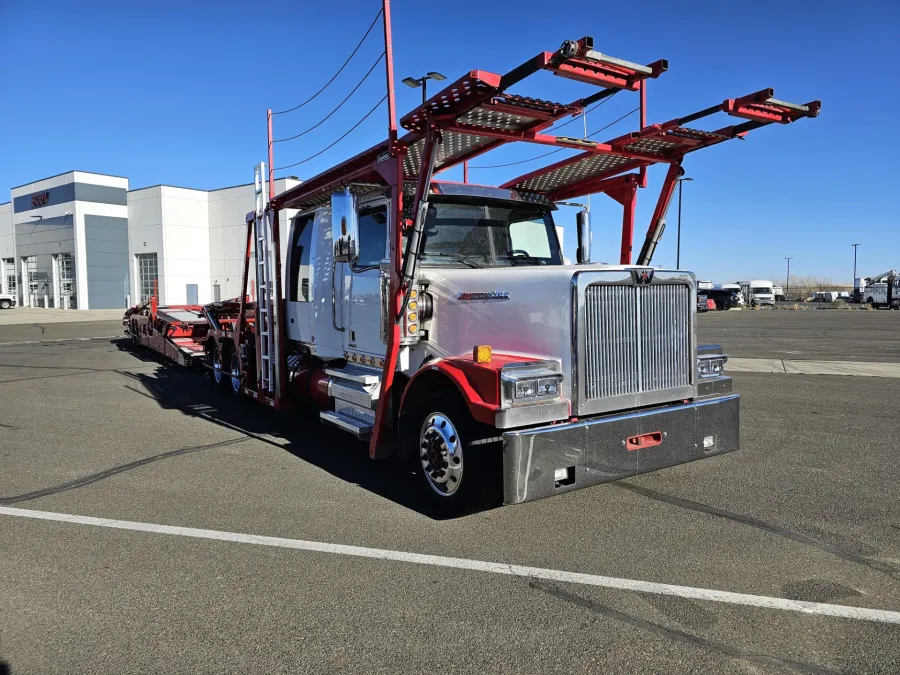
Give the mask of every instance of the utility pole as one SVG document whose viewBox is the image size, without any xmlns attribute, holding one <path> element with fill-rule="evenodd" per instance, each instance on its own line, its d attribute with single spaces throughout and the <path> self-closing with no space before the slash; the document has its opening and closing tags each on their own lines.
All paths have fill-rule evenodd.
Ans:
<svg viewBox="0 0 900 675">
<path fill-rule="evenodd" d="M 682 177 L 677 179 L 678 187 L 678 205 L 677 228 L 677 241 L 676 264 L 676 269 L 680 269 L 680 251 L 681 229 L 682 197 L 682 186 L 684 181 L 693 181 L 693 179 L 688 177 Z"/>
<path fill-rule="evenodd" d="M 854 254 L 853 275 L 853 279 L 854 289 L 856 284 L 857 264 L 857 248 L 859 245 L 858 243 L 850 245 L 854 248 Z"/>
<path fill-rule="evenodd" d="M 786 257 L 787 263 L 787 273 L 785 293 L 785 297 L 786 299 L 789 292 L 790 274 L 790 262 L 793 257 Z"/>
</svg>

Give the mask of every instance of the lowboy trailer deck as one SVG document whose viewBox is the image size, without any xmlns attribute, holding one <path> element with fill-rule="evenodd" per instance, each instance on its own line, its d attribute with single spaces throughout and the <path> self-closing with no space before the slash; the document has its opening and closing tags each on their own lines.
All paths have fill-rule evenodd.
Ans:
<svg viewBox="0 0 900 675">
<path fill-rule="evenodd" d="M 770 124 L 786 124 L 819 114 L 819 102 L 797 105 L 775 99 L 771 89 L 735 98 L 659 124 L 645 123 L 646 82 L 666 72 L 666 61 L 638 65 L 597 52 L 590 38 L 565 42 L 557 51 L 541 53 L 503 75 L 471 70 L 399 120 L 406 133 L 400 138 L 394 116 L 388 5 L 385 1 L 389 119 L 387 140 L 279 195 L 274 195 L 271 144 L 268 164 L 256 167 L 256 209 L 247 215 L 247 243 L 240 301 L 204 306 L 205 358 L 215 382 L 274 408 L 313 406 L 322 420 L 368 442 L 371 458 L 398 454 L 415 464 L 423 492 L 441 509 L 455 512 L 531 500 L 736 450 L 739 446 L 739 400 L 723 370 L 726 358 L 720 347 L 696 345 L 697 282 L 690 272 L 649 267 L 685 156 Z M 565 264 L 552 215 L 558 203 L 596 193 L 605 193 L 623 206 L 620 261 L 613 265 L 590 263 L 590 225 L 586 207 L 579 211 L 577 265 Z M 512 141 L 579 150 L 577 154 L 494 187 L 440 181 L 437 174 Z M 640 129 L 604 142 L 550 134 L 552 125 L 621 90 L 640 98 Z M 565 104 L 511 93 L 510 88 L 543 71 L 598 87 L 586 97 Z M 646 167 L 662 163 L 669 167 L 637 263 L 631 263 L 636 194 L 646 183 Z M 299 210 L 292 220 L 284 275 L 281 268 L 279 211 Z M 707 130 L 687 125 L 719 113 L 739 121 Z"/>
</svg>

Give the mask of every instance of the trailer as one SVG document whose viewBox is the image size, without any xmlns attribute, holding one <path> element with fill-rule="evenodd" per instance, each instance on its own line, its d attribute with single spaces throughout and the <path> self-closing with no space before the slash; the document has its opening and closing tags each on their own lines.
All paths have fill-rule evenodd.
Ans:
<svg viewBox="0 0 900 675">
<path fill-rule="evenodd" d="M 205 355 L 205 345 L 207 340 L 208 324 L 203 307 L 196 305 L 176 305 L 159 307 L 154 298 L 126 311 L 123 321 L 124 330 L 134 346 L 148 348 L 159 353 L 179 365 L 189 367 L 196 365 L 198 359 L 202 360 Z"/>
<path fill-rule="evenodd" d="M 649 265 L 665 228 L 666 214 L 686 155 L 773 123 L 786 124 L 819 114 L 819 101 L 798 105 L 775 99 L 771 89 L 728 100 L 656 125 L 645 122 L 647 82 L 667 72 L 665 59 L 642 65 L 600 53 L 589 36 L 540 53 L 504 74 L 472 69 L 400 119 L 401 135 L 394 115 L 389 3 L 384 3 L 389 121 L 387 140 L 276 196 L 272 154 L 255 169 L 256 208 L 248 214 L 241 296 L 236 302 L 204 306 L 202 345 L 214 385 L 278 410 L 302 406 L 318 410 L 320 420 L 367 442 L 371 459 L 398 455 L 414 467 L 423 493 L 441 512 L 458 513 L 504 503 L 525 502 L 739 449 L 739 399 L 723 369 L 727 358 L 720 347 L 696 345 L 697 281 L 692 273 Z M 605 194 L 623 206 L 619 263 L 591 263 L 589 212 L 583 205 L 577 214 L 577 264 L 564 261 L 553 215 L 558 205 L 592 194 Z M 512 142 L 579 151 L 573 156 L 492 187 L 444 180 L 438 174 Z M 551 127 L 620 91 L 639 97 L 640 128 L 605 142 L 551 134 Z M 638 260 L 632 261 L 636 195 L 647 183 L 646 168 L 659 163 L 669 166 Z M 547 72 L 592 86 L 592 93 L 567 104 L 511 92 L 532 76 Z M 293 208 L 285 270 L 281 268 L 279 212 Z M 707 130 L 687 125 L 719 113 L 739 120 Z"/>
</svg>

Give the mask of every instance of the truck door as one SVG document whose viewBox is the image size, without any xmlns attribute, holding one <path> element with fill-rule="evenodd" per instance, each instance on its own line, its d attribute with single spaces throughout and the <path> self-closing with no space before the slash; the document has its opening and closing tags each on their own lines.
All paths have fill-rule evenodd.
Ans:
<svg viewBox="0 0 900 675">
<path fill-rule="evenodd" d="M 310 324 L 310 311 L 312 275 L 310 264 L 312 238 L 315 212 L 296 216 L 292 221 L 286 265 L 287 271 L 286 295 L 288 320 L 287 329 L 287 339 L 308 343 L 311 335 Z"/>
<path fill-rule="evenodd" d="M 359 257 L 355 263 L 338 265 L 338 274 L 344 266 L 344 287 L 343 294 L 336 279 L 336 298 L 341 297 L 342 302 L 341 315 L 344 327 L 343 336 L 345 350 L 381 358 L 387 352 L 380 335 L 380 281 L 379 266 L 387 251 L 388 216 L 387 201 L 383 201 L 361 205 L 358 210 L 359 236 Z"/>
</svg>

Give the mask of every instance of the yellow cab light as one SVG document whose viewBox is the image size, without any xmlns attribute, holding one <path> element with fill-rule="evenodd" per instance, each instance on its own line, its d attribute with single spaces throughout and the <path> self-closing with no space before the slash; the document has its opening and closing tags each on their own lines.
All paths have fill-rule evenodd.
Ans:
<svg viewBox="0 0 900 675">
<path fill-rule="evenodd" d="M 408 304 L 408 309 L 411 310 L 416 310 L 417 307 L 417 303 L 414 301 L 410 301 Z"/>
<path fill-rule="evenodd" d="M 417 319 L 417 315 L 414 311 L 408 315 L 408 321 L 411 322 L 415 322 Z"/>
<path fill-rule="evenodd" d="M 409 294 L 410 299 L 416 298 L 417 296 L 417 291 L 416 289 L 412 289 Z"/>
<path fill-rule="evenodd" d="M 416 333 L 417 329 L 417 327 L 415 324 L 411 324 L 407 326 L 407 332 L 411 334 Z"/>
<path fill-rule="evenodd" d="M 473 360 L 477 363 L 485 364 L 491 362 L 492 358 L 492 347 L 489 345 L 475 345 L 473 352 Z"/>
</svg>

